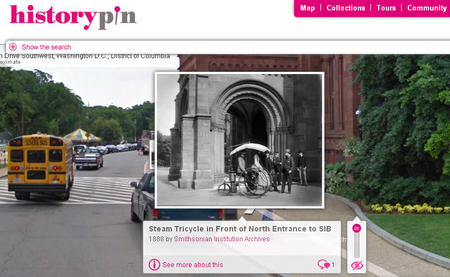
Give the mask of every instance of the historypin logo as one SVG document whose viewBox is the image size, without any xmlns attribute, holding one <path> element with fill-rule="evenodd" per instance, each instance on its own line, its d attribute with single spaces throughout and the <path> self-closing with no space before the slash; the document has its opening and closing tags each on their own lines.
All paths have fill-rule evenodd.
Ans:
<svg viewBox="0 0 450 277">
<path fill-rule="evenodd" d="M 94 21 L 98 22 L 98 30 L 106 30 L 108 25 L 114 23 L 114 25 L 123 24 L 136 23 L 135 12 L 131 11 L 122 11 L 118 5 L 114 7 L 113 11 L 58 11 L 54 10 L 53 6 L 46 10 L 35 10 L 34 5 L 28 5 L 26 10 L 19 10 L 18 5 L 11 5 L 11 18 L 10 23 L 15 24 L 84 24 L 84 30 L 89 30 Z"/>
</svg>

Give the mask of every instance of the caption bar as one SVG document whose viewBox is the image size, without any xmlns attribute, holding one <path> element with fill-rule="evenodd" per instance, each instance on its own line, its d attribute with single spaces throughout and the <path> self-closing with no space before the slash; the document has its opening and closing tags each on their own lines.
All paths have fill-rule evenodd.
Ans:
<svg viewBox="0 0 450 277">
<path fill-rule="evenodd" d="M 249 221 L 241 220 L 232 222 L 220 221 L 145 221 L 143 225 L 143 273 L 149 273 L 293 273 L 341 273 L 341 223 L 337 221 Z"/>
</svg>

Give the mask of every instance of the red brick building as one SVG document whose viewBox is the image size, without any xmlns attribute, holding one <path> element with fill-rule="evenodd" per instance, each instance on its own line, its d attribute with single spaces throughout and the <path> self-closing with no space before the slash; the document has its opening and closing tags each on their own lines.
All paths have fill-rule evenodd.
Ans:
<svg viewBox="0 0 450 277">
<path fill-rule="evenodd" d="M 357 121 L 355 113 L 358 108 L 361 101 L 359 94 L 360 86 L 354 82 L 357 73 L 349 70 L 353 64 L 359 57 L 358 55 L 180 55 L 180 71 L 312 71 L 325 73 L 325 144 L 326 162 L 334 162 L 344 160 L 342 149 L 342 144 L 345 139 L 357 136 L 358 132 Z"/>
</svg>

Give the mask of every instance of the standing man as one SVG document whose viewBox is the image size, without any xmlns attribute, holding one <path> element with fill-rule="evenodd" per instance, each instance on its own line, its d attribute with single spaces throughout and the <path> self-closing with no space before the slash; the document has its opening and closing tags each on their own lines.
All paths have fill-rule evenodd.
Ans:
<svg viewBox="0 0 450 277">
<path fill-rule="evenodd" d="M 282 169 L 283 181 L 281 191 L 281 193 L 284 193 L 286 184 L 287 182 L 288 189 L 288 193 L 291 193 L 292 177 L 292 172 L 295 167 L 295 163 L 293 157 L 291 156 L 290 149 L 286 149 L 285 154 L 282 165 Z"/>
<path fill-rule="evenodd" d="M 275 171 L 274 162 L 272 154 L 268 151 L 266 151 L 265 154 L 266 154 L 265 163 L 265 169 L 268 173 L 270 177 L 270 181 L 274 191 L 278 191 L 277 184 L 276 179 L 275 181 L 276 176 L 275 175 Z"/>
<path fill-rule="evenodd" d="M 304 179 L 304 183 L 306 187 L 307 185 L 307 177 L 306 173 L 307 165 L 307 161 L 302 150 L 299 150 L 297 156 L 297 164 L 296 162 L 298 172 L 299 172 L 300 185 L 302 185 Z"/>
<path fill-rule="evenodd" d="M 282 166 L 282 160 L 278 152 L 275 152 L 274 155 L 273 163 L 274 165 L 274 174 L 275 174 L 274 178 L 275 188 L 277 188 L 276 191 L 281 192 L 278 190 L 278 186 L 281 185 Z"/>
</svg>

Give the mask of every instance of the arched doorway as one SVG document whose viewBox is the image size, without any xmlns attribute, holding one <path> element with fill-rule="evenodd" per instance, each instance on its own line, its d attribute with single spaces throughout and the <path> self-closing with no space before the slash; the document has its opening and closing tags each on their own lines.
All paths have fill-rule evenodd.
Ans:
<svg viewBox="0 0 450 277">
<path fill-rule="evenodd" d="M 252 80 L 245 80 L 230 86 L 222 93 L 219 96 L 211 107 L 211 121 L 212 141 L 214 156 L 212 163 L 215 178 L 220 179 L 228 169 L 230 160 L 229 153 L 237 146 L 244 143 L 250 142 L 262 144 L 274 151 L 280 151 L 286 147 L 287 141 L 288 126 L 290 126 L 290 119 L 289 112 L 283 100 L 275 90 L 266 84 Z"/>
<path fill-rule="evenodd" d="M 226 133 L 227 134 L 225 143 L 230 145 L 233 148 L 244 143 L 250 142 L 262 144 L 268 147 L 268 132 L 267 128 L 269 124 L 263 109 L 265 108 L 253 100 L 248 100 L 246 99 L 238 101 L 232 105 L 230 107 L 227 112 L 227 117 L 231 124 L 227 124 Z"/>
</svg>

